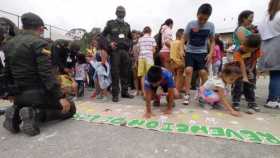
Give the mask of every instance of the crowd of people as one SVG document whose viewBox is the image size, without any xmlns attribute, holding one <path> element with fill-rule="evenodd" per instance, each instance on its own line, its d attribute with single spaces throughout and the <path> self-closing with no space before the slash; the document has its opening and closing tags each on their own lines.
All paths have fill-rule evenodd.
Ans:
<svg viewBox="0 0 280 158">
<path fill-rule="evenodd" d="M 258 27 L 253 25 L 254 12 L 249 10 L 242 11 L 238 18 L 238 25 L 233 33 L 233 45 L 230 49 L 215 32 L 215 25 L 208 20 L 212 13 L 212 6 L 207 3 L 200 6 L 197 12 L 197 18 L 189 22 L 185 28 L 177 29 L 173 39 L 173 19 L 167 19 L 161 26 L 156 35 L 152 37 L 153 31 L 150 26 L 144 27 L 143 31 L 131 30 L 129 24 L 124 21 L 126 13 L 124 7 L 119 6 L 116 11 L 116 19 L 108 21 L 102 33 L 93 37 L 89 48 L 85 52 L 81 52 L 79 43 L 75 41 L 58 40 L 51 42 L 36 40 L 30 36 L 18 35 L 7 42 L 4 50 L 5 56 L 1 54 L 1 71 L 9 70 L 10 80 L 18 86 L 21 92 L 12 97 L 19 107 L 7 111 L 4 127 L 15 132 L 14 122 L 20 122 L 12 117 L 18 112 L 23 121 L 32 118 L 35 112 L 29 109 L 23 109 L 27 106 L 33 108 L 34 104 L 41 104 L 41 102 L 27 101 L 28 97 L 43 101 L 41 94 L 47 94 L 52 98 L 48 105 L 55 104 L 57 109 L 62 109 L 71 114 L 66 116 L 56 111 L 61 118 L 65 118 L 73 114 L 74 105 L 70 106 L 70 102 L 63 98 L 75 100 L 85 96 L 85 88 L 94 89 L 91 97 L 98 100 L 107 101 L 111 93 L 113 102 L 118 102 L 120 93 L 122 98 L 127 98 L 131 99 L 135 96 L 142 96 L 146 103 L 145 119 L 154 116 L 151 106 L 160 106 L 161 97 L 166 95 L 167 107 L 165 114 L 171 114 L 175 103 L 175 99 L 181 99 L 183 105 L 190 105 L 191 99 L 197 100 L 199 107 L 210 106 L 218 109 L 222 107 L 230 114 L 234 116 L 240 116 L 240 107 L 241 95 L 245 96 L 248 108 L 247 113 L 252 114 L 261 110 L 258 104 L 257 106 L 255 93 L 257 76 L 260 72 L 269 72 L 270 77 L 269 92 L 268 98 L 265 106 L 271 108 L 280 108 L 280 85 L 278 81 L 280 74 L 279 44 L 280 32 L 280 0 L 270 0 L 266 17 Z M 44 24 L 41 19 L 31 12 L 21 18 L 25 32 L 35 31 L 42 33 Z M 38 129 L 33 126 L 32 121 L 26 121 L 28 125 L 25 129 L 30 136 L 38 133 Z M 27 48 L 34 52 L 34 56 L 29 56 L 20 52 L 28 52 Z M 129 94 L 129 87 L 135 90 L 135 94 Z M 195 89 L 195 95 L 191 94 L 191 89 Z M 231 100 L 227 99 L 231 90 Z M 4 42 L 1 42 L 1 48 L 4 48 Z M 30 66 L 25 64 L 31 61 Z M 45 56 L 50 60 L 46 62 Z M 34 42 L 28 40 L 30 37 Z M 26 43 L 21 44 L 24 39 Z M 25 48 L 24 44 L 30 47 Z M 11 99 L 11 95 L 6 98 Z M 23 61 L 29 59 L 30 61 Z"/>
</svg>

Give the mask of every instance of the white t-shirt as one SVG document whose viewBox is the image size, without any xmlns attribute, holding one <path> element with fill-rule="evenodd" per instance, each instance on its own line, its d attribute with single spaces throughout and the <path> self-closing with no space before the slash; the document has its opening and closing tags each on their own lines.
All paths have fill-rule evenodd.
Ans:
<svg viewBox="0 0 280 158">
<path fill-rule="evenodd" d="M 86 72 L 88 67 L 87 64 L 76 64 L 75 69 L 75 80 L 82 81 L 80 80 L 85 80 L 86 78 Z"/>
<path fill-rule="evenodd" d="M 258 25 L 258 29 L 262 39 L 263 40 L 271 39 L 272 38 L 280 35 L 280 11 L 278 11 L 275 15 L 273 19 L 273 20 L 268 19 L 270 18 L 269 14 L 266 15 L 262 22 Z"/>
<path fill-rule="evenodd" d="M 211 90 L 215 90 L 216 87 L 225 88 L 226 88 L 226 86 L 222 79 L 218 78 L 212 78 L 214 79 L 209 79 L 204 83 L 203 87 L 206 89 Z"/>
<path fill-rule="evenodd" d="M 154 38 L 146 34 L 144 36 L 140 38 L 138 42 L 138 46 L 140 50 L 138 58 L 141 59 L 141 58 L 153 60 L 153 49 L 156 45 L 156 42 Z"/>
</svg>

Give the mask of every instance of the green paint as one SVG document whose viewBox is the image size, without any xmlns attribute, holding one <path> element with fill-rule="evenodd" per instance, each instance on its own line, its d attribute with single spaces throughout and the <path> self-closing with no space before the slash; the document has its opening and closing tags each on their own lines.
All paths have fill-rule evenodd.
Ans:
<svg viewBox="0 0 280 158">
<path fill-rule="evenodd" d="M 224 137 L 225 135 L 224 129 L 222 128 L 217 128 L 219 127 L 216 128 L 212 127 L 214 128 L 209 128 L 210 132 L 210 135 L 217 137 Z"/>
<path fill-rule="evenodd" d="M 125 122 L 127 120 L 124 118 L 116 118 L 114 119 L 113 119 L 109 122 L 112 123 L 114 125 L 119 125 Z"/>
<path fill-rule="evenodd" d="M 244 135 L 242 136 L 248 139 L 248 140 L 253 142 L 256 143 L 261 143 L 262 141 L 262 140 L 255 132 L 247 130 L 242 130 L 238 131 L 242 134 L 240 135 Z"/>
<path fill-rule="evenodd" d="M 100 118 L 102 116 L 100 115 L 90 115 L 89 118 L 89 122 L 93 122 Z"/>
<path fill-rule="evenodd" d="M 265 138 L 266 141 L 272 144 L 279 145 L 280 145 L 280 140 L 276 138 L 276 137 L 269 133 L 267 133 L 257 132 L 258 135 L 264 138 Z"/>
<path fill-rule="evenodd" d="M 135 120 L 132 120 L 128 121 L 128 126 L 134 127 L 138 127 L 143 125 L 145 122 L 145 120 L 133 119 Z"/>
<path fill-rule="evenodd" d="M 146 128 L 150 129 L 154 129 L 158 127 L 159 126 L 159 122 L 157 121 L 150 121 L 146 123 Z"/>
<path fill-rule="evenodd" d="M 226 137 L 230 139 L 233 138 L 237 138 L 239 140 L 244 140 L 244 138 L 237 132 L 231 129 L 226 129 L 225 132 Z"/>
<path fill-rule="evenodd" d="M 195 125 L 191 127 L 191 132 L 194 134 L 198 134 L 196 133 L 200 132 L 204 134 L 208 134 L 208 130 L 206 126 L 201 126 Z"/>
<path fill-rule="evenodd" d="M 104 117 L 104 118 L 101 122 L 107 123 L 111 121 L 111 120 L 115 118 L 116 117 L 109 116 L 108 117 Z"/>
<path fill-rule="evenodd" d="M 73 119 L 79 120 L 80 116 L 80 113 L 75 113 L 73 117 Z"/>
<path fill-rule="evenodd" d="M 160 130 L 164 132 L 172 132 L 173 130 L 172 126 L 173 128 L 173 123 L 169 123 L 167 122 L 163 124 L 163 126 Z"/>
<path fill-rule="evenodd" d="M 186 124 L 182 123 L 178 124 L 176 124 L 176 131 L 179 132 L 184 133 L 188 132 L 189 128 L 190 127 Z"/>
</svg>

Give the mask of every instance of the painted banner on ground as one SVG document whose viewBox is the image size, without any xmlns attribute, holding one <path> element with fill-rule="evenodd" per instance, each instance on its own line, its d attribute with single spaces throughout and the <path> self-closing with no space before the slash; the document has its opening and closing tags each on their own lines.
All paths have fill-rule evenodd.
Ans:
<svg viewBox="0 0 280 158">
<path fill-rule="evenodd" d="M 245 129 L 235 130 L 229 128 L 215 127 L 210 127 L 202 125 L 192 125 L 185 123 L 177 123 L 167 122 L 155 120 L 133 119 L 129 119 L 125 117 L 108 116 L 97 114 L 90 114 L 76 113 L 74 117 L 75 120 L 80 120 L 97 123 L 112 124 L 110 125 L 125 126 L 130 127 L 147 129 L 154 130 L 162 132 L 177 133 L 181 133 L 195 135 L 214 137 L 219 138 L 223 138 L 246 142 L 274 145 L 280 145 L 280 139 L 272 134 L 268 132 L 253 131 Z"/>
</svg>

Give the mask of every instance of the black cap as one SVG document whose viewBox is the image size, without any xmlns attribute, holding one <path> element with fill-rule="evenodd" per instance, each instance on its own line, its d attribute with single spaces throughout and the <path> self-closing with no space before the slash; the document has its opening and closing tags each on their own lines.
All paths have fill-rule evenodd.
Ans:
<svg viewBox="0 0 280 158">
<path fill-rule="evenodd" d="M 29 12 L 30 13 L 26 13 L 21 16 L 21 19 L 23 26 L 32 27 L 37 27 L 44 26 L 45 29 L 47 29 L 44 25 L 44 23 L 42 19 L 37 15 L 33 13 Z"/>
</svg>

